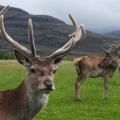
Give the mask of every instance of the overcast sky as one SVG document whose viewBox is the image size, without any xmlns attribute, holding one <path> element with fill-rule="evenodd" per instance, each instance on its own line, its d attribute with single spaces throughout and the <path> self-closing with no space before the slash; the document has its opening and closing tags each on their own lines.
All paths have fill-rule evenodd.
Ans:
<svg viewBox="0 0 120 120">
<path fill-rule="evenodd" d="M 79 22 L 80 23 L 85 24 L 86 27 L 91 30 L 97 30 L 100 32 L 101 30 L 108 29 L 108 27 L 110 31 L 111 27 L 113 29 L 120 29 L 120 0 L 0 0 L 0 5 L 9 5 L 13 7 L 17 7 L 23 9 L 32 14 L 42 14 L 51 15 L 60 19 L 66 22 L 66 23 L 70 23 L 69 19 L 67 15 L 70 13 L 74 16 L 76 17 Z"/>
</svg>

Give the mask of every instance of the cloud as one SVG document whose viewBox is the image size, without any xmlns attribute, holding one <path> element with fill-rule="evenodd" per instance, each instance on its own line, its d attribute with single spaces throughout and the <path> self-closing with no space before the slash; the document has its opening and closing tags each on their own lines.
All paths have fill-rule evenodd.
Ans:
<svg viewBox="0 0 120 120">
<path fill-rule="evenodd" d="M 51 15 L 60 19 L 68 23 L 70 23 L 70 22 L 67 15 L 70 13 L 76 17 L 80 23 L 81 23 L 85 24 L 88 29 L 95 30 L 100 30 L 106 28 L 110 28 L 119 29 L 120 27 L 119 20 L 120 22 L 120 9 L 119 4 L 120 6 L 120 1 L 118 0 L 71 0 L 73 1 L 67 0 L 28 0 L 0 0 L 0 4 L 3 5 L 9 5 L 21 8 L 33 14 L 44 14 Z"/>
</svg>

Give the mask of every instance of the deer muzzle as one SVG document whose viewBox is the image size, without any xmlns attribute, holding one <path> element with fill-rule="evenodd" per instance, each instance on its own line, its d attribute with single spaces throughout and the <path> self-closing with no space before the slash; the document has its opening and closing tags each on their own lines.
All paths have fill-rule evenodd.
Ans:
<svg viewBox="0 0 120 120">
<path fill-rule="evenodd" d="M 45 80 L 44 83 L 45 87 L 46 85 L 46 90 L 50 90 L 51 91 L 55 89 L 55 88 L 54 84 L 52 80 Z"/>
</svg>

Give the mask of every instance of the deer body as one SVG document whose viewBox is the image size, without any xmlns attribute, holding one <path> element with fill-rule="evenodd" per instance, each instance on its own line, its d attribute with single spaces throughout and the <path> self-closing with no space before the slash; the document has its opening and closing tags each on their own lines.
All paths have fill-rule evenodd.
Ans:
<svg viewBox="0 0 120 120">
<path fill-rule="evenodd" d="M 20 86 L 15 89 L 7 91 L 0 92 L 0 120 L 32 120 L 32 119 L 46 104 L 48 100 L 48 93 L 40 93 L 40 92 L 35 90 L 29 86 L 28 85 L 28 80 L 24 80 L 21 84 Z"/>
<path fill-rule="evenodd" d="M 101 70 L 98 66 L 98 65 L 103 59 L 103 57 L 97 56 L 83 56 L 81 57 L 80 57 L 74 60 L 74 63 L 77 69 L 80 74 L 83 74 L 83 76 L 87 76 L 85 77 L 89 76 L 93 77 L 91 76 L 96 77 L 92 75 L 94 74 L 93 73 L 97 72 L 96 73 L 98 72 L 98 74 L 100 70 L 101 72 Z"/>
<path fill-rule="evenodd" d="M 10 90 L 12 91 L 0 93 L 0 120 L 32 120 L 32 119 L 36 114 L 37 113 L 40 111 L 47 102 L 48 98 L 48 95 L 46 94 L 37 94 L 36 92 L 36 95 L 31 93 L 31 94 L 26 91 L 24 87 L 25 87 L 23 83 L 20 87 L 15 89 L 16 90 Z M 20 92 L 24 90 L 24 93 Z M 29 94 L 29 96 L 26 95 Z M 2 102 L 3 101 L 5 102 Z"/>
<path fill-rule="evenodd" d="M 113 75 L 113 74 L 117 68 L 118 66 L 118 59 L 113 60 L 112 62 L 116 65 L 115 67 L 111 65 L 112 64 L 108 62 L 110 61 L 111 63 L 110 59 L 111 61 L 111 58 L 107 58 L 107 60 L 105 57 L 99 56 L 82 56 L 74 60 L 74 64 L 76 68 L 77 74 L 78 72 L 77 78 L 75 82 L 75 98 L 76 100 L 80 100 L 81 99 L 80 96 L 80 89 L 81 85 L 87 77 L 91 77 L 93 78 L 98 77 L 102 77 L 104 79 L 104 83 L 105 99 L 108 98 L 108 81 L 109 77 L 112 77 Z M 103 61 L 109 64 L 107 65 L 106 65 L 107 66 L 103 68 L 105 69 L 100 68 L 101 63 L 103 63 Z M 105 63 L 103 64 L 105 65 Z"/>
</svg>

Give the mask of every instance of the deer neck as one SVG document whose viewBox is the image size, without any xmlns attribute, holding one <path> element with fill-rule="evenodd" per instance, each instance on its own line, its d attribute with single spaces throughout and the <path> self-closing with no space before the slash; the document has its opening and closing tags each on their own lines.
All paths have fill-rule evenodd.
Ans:
<svg viewBox="0 0 120 120">
<path fill-rule="evenodd" d="M 33 89 L 29 82 L 29 76 L 27 79 L 23 81 L 21 85 L 17 88 L 17 91 L 21 93 L 22 91 L 21 101 L 23 101 L 23 105 L 24 104 L 26 108 L 25 107 L 26 111 L 26 114 L 29 115 L 30 119 L 34 117 L 40 110 L 41 112 L 41 109 L 45 106 L 48 101 L 48 94 L 38 92 Z M 25 92 L 22 92 L 23 91 Z"/>
</svg>

